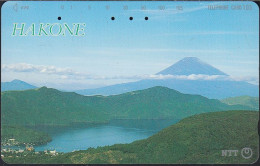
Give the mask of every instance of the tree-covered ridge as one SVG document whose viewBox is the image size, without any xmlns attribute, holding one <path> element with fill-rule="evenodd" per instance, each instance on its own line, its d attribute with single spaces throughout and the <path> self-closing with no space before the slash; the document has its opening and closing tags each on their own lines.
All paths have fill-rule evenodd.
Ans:
<svg viewBox="0 0 260 166">
<path fill-rule="evenodd" d="M 16 126 L 10 126 L 2 125 L 1 128 L 1 145 L 24 145 L 28 144 L 33 145 L 37 145 L 44 144 L 50 141 L 51 141 L 51 137 L 48 134 L 30 129 L 22 127 Z"/>
<path fill-rule="evenodd" d="M 44 87 L 36 89 L 21 91 L 10 91 L 1 93 L 1 123 L 8 125 L 29 125 L 33 126 L 42 125 L 60 125 L 65 126 L 77 123 L 105 123 L 112 119 L 181 119 L 188 116 L 205 112 L 210 112 L 226 110 L 243 110 L 250 109 L 250 107 L 239 105 L 228 105 L 221 102 L 219 100 L 211 99 L 198 95 L 183 94 L 177 91 L 163 87 L 155 87 L 143 90 L 135 91 L 119 95 L 105 96 L 82 96 L 72 92 L 63 92 L 49 88 Z"/>
<path fill-rule="evenodd" d="M 243 96 L 239 96 L 237 97 L 232 97 L 221 100 L 222 102 L 230 105 L 234 105 L 238 104 L 248 106 L 252 108 L 252 109 L 259 110 L 259 97 Z"/>
<path fill-rule="evenodd" d="M 20 158 L 5 158 L 4 160 L 8 163 L 60 163 L 87 164 L 96 163 L 117 164 L 121 163 L 130 164 L 143 164 L 147 163 L 160 164 L 175 163 L 184 164 L 196 164 L 205 163 L 209 164 L 216 163 L 222 164 L 227 163 L 231 163 L 235 164 L 242 163 L 252 163 L 256 161 L 258 157 L 259 145 L 259 139 L 257 126 L 259 117 L 259 113 L 256 111 L 222 111 L 224 112 L 204 113 L 186 118 L 171 126 L 146 139 L 133 142 L 129 144 L 118 144 L 110 146 L 95 148 L 89 148 L 88 150 L 84 150 L 62 154 L 56 157 L 42 156 L 28 156 Z M 241 150 L 246 147 L 252 148 L 253 156 L 247 160 L 241 156 Z M 238 150 L 237 156 L 222 156 L 222 150 Z"/>
</svg>

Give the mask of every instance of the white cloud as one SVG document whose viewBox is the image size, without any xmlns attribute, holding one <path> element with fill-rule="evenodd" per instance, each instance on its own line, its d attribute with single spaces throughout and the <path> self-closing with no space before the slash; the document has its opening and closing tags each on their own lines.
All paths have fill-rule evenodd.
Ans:
<svg viewBox="0 0 260 166">
<path fill-rule="evenodd" d="M 200 74 L 182 75 L 163 75 L 159 74 L 161 75 L 146 75 L 138 78 L 143 79 L 159 79 L 161 80 L 166 79 L 170 79 L 187 80 L 217 80 L 234 81 L 242 81 L 249 82 L 255 84 L 259 84 L 259 77 L 255 76 L 256 77 L 250 76 L 242 76 L 236 77 L 238 76 L 233 76 L 215 75 L 208 75 Z"/>
<path fill-rule="evenodd" d="M 89 79 L 96 80 L 137 80 L 148 79 L 163 80 L 168 79 L 189 80 L 222 80 L 245 81 L 257 84 L 259 84 L 258 80 L 259 78 L 258 77 L 246 76 L 234 77 L 230 76 L 218 75 L 205 75 L 201 74 L 181 75 L 164 75 L 160 74 L 134 75 L 127 76 L 123 75 L 113 76 L 103 76 L 85 73 L 81 73 L 73 70 L 69 68 L 60 68 L 53 66 L 35 65 L 23 63 L 18 63 L 20 64 L 8 64 L 10 65 L 4 64 L 2 66 L 2 71 L 11 72 L 18 72 L 16 73 L 23 72 L 27 72 L 44 74 L 51 75 L 57 75 L 59 79 L 72 80 L 85 80 Z"/>
<path fill-rule="evenodd" d="M 172 79 L 189 80 L 210 80 L 223 79 L 227 76 L 219 75 L 207 75 L 199 74 L 183 75 L 164 75 L 158 74 L 160 75 L 150 75 L 145 79 Z"/>
<path fill-rule="evenodd" d="M 46 74 L 52 74 L 64 76 L 68 76 L 82 75 L 81 73 L 71 70 L 73 69 L 67 68 L 59 68 L 54 66 L 36 65 L 24 63 L 20 63 L 16 64 L 8 64 L 10 65 L 4 64 L 2 65 L 2 69 L 3 71 L 20 72 L 32 72 Z"/>
<path fill-rule="evenodd" d="M 247 76 L 236 76 L 234 77 L 232 76 L 228 77 L 232 80 L 237 81 L 244 81 L 249 82 L 253 84 L 259 84 L 259 77 Z"/>
</svg>

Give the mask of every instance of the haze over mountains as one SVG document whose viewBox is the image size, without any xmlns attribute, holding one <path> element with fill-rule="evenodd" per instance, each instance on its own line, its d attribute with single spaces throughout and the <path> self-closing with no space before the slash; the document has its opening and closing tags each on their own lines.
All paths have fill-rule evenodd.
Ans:
<svg viewBox="0 0 260 166">
<path fill-rule="evenodd" d="M 140 90 L 156 86 L 162 86 L 177 90 L 182 93 L 193 94 L 198 94 L 210 98 L 221 99 L 229 97 L 240 96 L 244 95 L 253 96 L 258 96 L 259 89 L 258 85 L 254 85 L 244 81 L 235 81 L 228 79 L 193 79 L 192 77 L 196 76 L 204 76 L 208 77 L 213 76 L 227 77 L 227 74 L 204 62 L 194 57 L 188 57 L 181 60 L 169 67 L 162 71 L 157 73 L 163 75 L 182 76 L 191 76 L 190 79 L 180 79 L 176 78 L 162 79 L 147 79 L 134 82 L 118 84 L 100 88 L 80 90 L 76 91 L 76 93 L 84 95 L 112 95 L 119 94 L 136 90 Z"/>
</svg>

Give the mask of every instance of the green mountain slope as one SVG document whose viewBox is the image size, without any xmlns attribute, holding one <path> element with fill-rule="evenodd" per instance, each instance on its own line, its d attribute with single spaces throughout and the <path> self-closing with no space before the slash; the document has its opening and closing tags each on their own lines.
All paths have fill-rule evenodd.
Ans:
<svg viewBox="0 0 260 166">
<path fill-rule="evenodd" d="M 98 102 L 100 101 L 98 97 L 86 97 L 78 95 L 75 93 L 63 92 L 53 89 L 49 89 L 45 87 L 33 90 L 19 91 L 10 91 L 1 93 L 1 120 L 2 124 L 15 125 L 69 125 L 70 123 L 93 122 L 99 123 L 100 122 L 105 122 L 108 118 L 101 109 L 98 109 Z"/>
<path fill-rule="evenodd" d="M 14 145 L 19 145 L 30 144 L 37 145 L 44 144 L 50 141 L 51 141 L 51 137 L 48 135 L 44 133 L 21 127 L 8 126 L 2 125 L 1 128 L 1 144 L 4 145 L 8 143 L 10 143 Z M 10 142 L 9 139 L 15 139 L 15 141 L 14 142 Z"/>
<path fill-rule="evenodd" d="M 164 129 L 156 134 L 146 139 L 133 142 L 129 144 L 118 144 L 111 146 L 101 147 L 96 149 L 92 148 L 85 150 L 62 154 L 56 157 L 44 156 L 29 156 L 18 158 L 5 158 L 4 160 L 8 163 L 72 163 L 76 164 L 107 163 L 140 163 L 185 163 L 189 164 L 210 163 L 254 163 L 258 157 L 259 145 L 259 139 L 257 127 L 259 114 L 257 111 L 222 111 L 224 112 L 205 113 L 189 117 L 182 120 L 176 124 Z M 241 150 L 246 147 L 252 148 L 253 156 L 247 160 L 241 156 Z M 237 156 L 222 156 L 222 150 L 238 150 Z"/>
<path fill-rule="evenodd" d="M 221 100 L 222 102 L 230 105 L 234 105 L 238 104 L 248 106 L 256 110 L 259 110 L 259 97 L 242 96 L 237 96 L 239 97 L 234 97 L 228 98 Z"/>
<path fill-rule="evenodd" d="M 238 105 L 228 105 L 216 100 L 207 98 L 197 95 L 193 95 L 183 94 L 177 91 L 163 87 L 155 87 L 144 90 L 136 91 L 114 96 L 82 96 L 75 93 L 67 92 L 61 92 L 57 90 L 44 87 L 38 89 L 22 91 L 10 91 L 1 93 L 1 120 L 2 124 L 11 125 L 29 125 L 33 126 L 38 125 L 71 125 L 75 123 L 104 123 L 112 119 L 181 119 L 188 116 L 200 113 L 227 110 L 243 110 L 250 109 L 250 107 Z"/>
</svg>

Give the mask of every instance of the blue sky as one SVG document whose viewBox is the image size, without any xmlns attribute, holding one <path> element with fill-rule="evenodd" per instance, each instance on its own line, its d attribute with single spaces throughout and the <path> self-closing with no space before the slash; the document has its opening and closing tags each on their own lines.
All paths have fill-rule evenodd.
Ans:
<svg viewBox="0 0 260 166">
<path fill-rule="evenodd" d="M 92 88 L 119 83 L 134 81 L 157 73 L 185 57 L 197 57 L 219 69 L 236 79 L 257 83 L 258 78 L 259 44 L 259 10 L 256 4 L 252 2 L 6 2 L 2 8 L 2 81 L 10 81 L 14 79 L 20 79 L 38 86 L 45 86 L 70 90 L 75 89 Z M 85 37 L 65 36 L 53 37 L 47 36 L 31 36 L 25 37 L 11 36 L 13 29 L 13 23 L 26 23 L 26 25 L 44 23 L 86 23 Z M 208 10 L 207 4 L 223 5 L 228 3 L 229 7 L 236 5 L 252 5 L 252 10 L 231 10 L 226 11 L 214 10 Z M 165 11 L 157 10 L 160 5 L 165 5 Z M 176 11 L 176 6 L 183 6 L 183 11 Z M 22 10 L 21 6 L 29 6 L 29 10 Z M 124 5 L 128 5 L 128 11 L 123 10 Z M 146 10 L 140 10 L 142 5 L 146 5 Z M 12 9 L 16 3 L 18 11 Z M 116 17 L 114 21 L 109 20 L 112 16 Z M 128 20 L 130 16 L 134 17 L 133 21 Z M 143 20 L 145 16 L 149 17 L 148 21 Z M 106 5 L 110 5 L 110 9 L 106 10 Z M 58 16 L 62 16 L 62 20 L 57 20 Z M 90 4 L 92 10 L 87 10 Z M 64 9 L 61 9 L 60 5 L 64 5 Z"/>
</svg>

